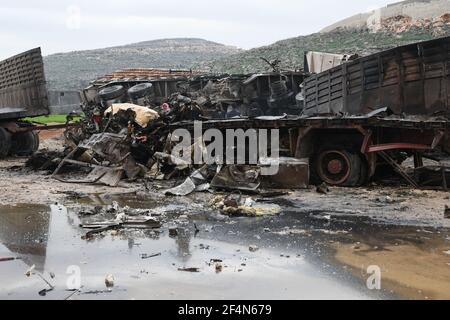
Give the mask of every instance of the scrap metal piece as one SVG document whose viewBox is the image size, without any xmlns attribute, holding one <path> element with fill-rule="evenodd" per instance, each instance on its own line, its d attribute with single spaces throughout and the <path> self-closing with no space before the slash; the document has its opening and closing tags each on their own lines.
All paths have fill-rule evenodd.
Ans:
<svg viewBox="0 0 450 320">
<path fill-rule="evenodd" d="M 260 166 L 278 166 L 278 172 L 274 175 L 262 177 L 264 185 L 274 188 L 283 189 L 303 189 L 308 188 L 310 175 L 309 172 L 309 159 L 302 159 L 281 157 L 276 159 L 268 158 L 264 158 L 260 159 Z"/>
<path fill-rule="evenodd" d="M 414 172 L 415 178 L 419 181 L 420 185 L 425 187 L 434 189 L 435 188 L 439 188 L 444 191 L 448 191 L 448 184 L 450 180 L 450 167 L 440 164 L 438 165 L 432 165 L 422 166 L 415 168 Z"/>
<path fill-rule="evenodd" d="M 87 150 L 91 150 L 101 157 L 105 158 L 107 160 L 112 163 L 119 163 L 125 159 L 129 155 L 130 149 L 129 145 L 125 143 L 126 139 L 126 135 L 110 133 L 101 133 L 92 135 L 89 139 L 82 142 L 78 147 Z"/>
<path fill-rule="evenodd" d="M 157 253 L 155 254 L 149 254 L 151 255 L 145 254 L 141 254 L 141 258 L 143 259 L 147 259 L 157 257 L 162 255 L 162 253 Z"/>
<path fill-rule="evenodd" d="M 160 152 L 157 152 L 154 154 L 154 158 L 161 162 L 166 162 L 170 165 L 172 165 L 176 166 L 178 170 L 182 170 L 186 169 L 190 167 L 190 163 L 189 162 L 182 159 L 169 154 Z"/>
<path fill-rule="evenodd" d="M 187 272 L 197 273 L 201 271 L 200 270 L 199 268 L 178 268 L 178 271 Z"/>
<path fill-rule="evenodd" d="M 409 184 L 415 188 L 419 189 L 420 187 L 418 183 L 406 173 L 406 171 L 397 162 L 384 151 L 381 151 L 377 153 L 390 165 L 394 168 L 396 172 L 398 172 Z"/>
<path fill-rule="evenodd" d="M 309 51 L 305 53 L 305 72 L 312 73 L 320 73 L 341 65 L 358 57 L 354 53 L 353 55 L 349 54 L 336 54 L 330 53 Z"/>
<path fill-rule="evenodd" d="M 209 169 L 207 165 L 206 165 L 201 168 L 195 171 L 186 179 L 184 183 L 174 188 L 165 191 L 164 194 L 169 195 L 181 196 L 185 196 L 195 191 L 198 192 L 202 192 L 207 190 L 210 188 L 210 184 L 208 183 Z"/>
<path fill-rule="evenodd" d="M 181 196 L 185 196 L 190 194 L 195 191 L 196 187 L 194 183 L 191 178 L 187 178 L 184 183 L 174 188 L 165 191 L 164 194 L 168 195 Z"/>
<path fill-rule="evenodd" d="M 211 187 L 218 189 L 236 190 L 251 191 L 256 191 L 259 187 L 261 183 L 260 174 L 260 168 L 256 166 L 242 165 L 229 165 L 223 167 L 219 173 L 215 176 L 211 182 Z"/>
<path fill-rule="evenodd" d="M 146 218 L 140 218 L 126 217 L 123 221 L 119 222 L 115 221 L 107 221 L 99 222 L 84 224 L 80 224 L 80 227 L 86 229 L 91 229 L 81 238 L 86 239 L 90 239 L 93 235 L 101 233 L 107 231 L 112 230 L 116 230 L 125 228 L 144 229 L 148 228 L 153 229 L 157 229 L 161 227 L 161 222 L 152 218 L 144 217 Z"/>
<path fill-rule="evenodd" d="M 83 142 L 67 155 L 60 163 L 51 176 L 58 181 L 69 183 L 84 183 L 88 184 L 99 183 L 112 187 L 116 187 L 124 176 L 134 180 L 142 171 L 142 167 L 137 164 L 130 154 L 130 146 L 126 142 L 126 136 L 117 134 L 108 133 L 94 134 L 87 140 Z M 63 179 L 58 175 L 61 169 L 66 164 L 73 164 L 86 167 L 93 169 L 84 180 Z M 88 149 L 94 153 L 94 157 L 90 157 L 90 162 L 77 161 L 72 159 L 77 154 L 87 154 Z M 111 166 L 100 165 L 96 160 L 95 155 L 108 162 Z"/>
</svg>

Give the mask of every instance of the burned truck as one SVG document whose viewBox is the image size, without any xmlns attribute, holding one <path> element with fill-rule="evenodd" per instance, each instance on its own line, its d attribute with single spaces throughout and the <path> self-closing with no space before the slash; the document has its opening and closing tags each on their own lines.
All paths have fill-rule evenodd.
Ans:
<svg viewBox="0 0 450 320">
<path fill-rule="evenodd" d="M 424 166 L 424 158 L 439 160 L 442 154 L 450 153 L 449 143 L 450 71 L 450 37 L 440 39 L 408 45 L 352 60 L 323 72 L 307 76 L 302 86 L 302 113 L 298 116 L 269 117 L 207 121 L 202 123 L 203 129 L 213 128 L 228 129 L 267 129 L 276 128 L 281 130 L 281 149 L 285 156 L 309 160 L 309 166 L 313 179 L 337 186 L 359 186 L 364 184 L 375 175 L 379 168 L 392 168 L 414 187 L 419 187 L 419 183 L 440 184 L 447 189 L 446 173 L 450 170 L 438 162 L 435 166 L 428 167 Z M 413 158 L 415 170 L 412 174 L 400 165 L 408 158 Z M 174 124 L 173 129 L 180 127 L 192 128 L 192 123 Z"/>
<path fill-rule="evenodd" d="M 90 86 L 83 90 L 81 94 L 85 113 L 104 110 L 115 103 L 129 103 L 156 108 L 165 103 L 177 104 L 178 103 L 194 105 L 202 110 L 204 119 L 225 119 L 230 109 L 235 109 L 238 114 L 244 116 L 277 115 L 285 112 L 298 115 L 300 111 L 294 97 L 300 92 L 300 85 L 304 79 L 304 73 L 299 71 L 271 72 L 250 75 L 242 74 L 209 74 L 188 70 L 142 69 L 125 69 L 103 76 L 92 82 Z"/>
<path fill-rule="evenodd" d="M 39 138 L 32 124 L 18 120 L 22 118 L 45 115 L 49 115 L 48 101 L 42 55 L 39 47 L 0 62 L 0 159 L 10 155 L 30 155 L 38 149 L 39 145 Z"/>
<path fill-rule="evenodd" d="M 450 37 L 429 41 L 407 45 L 364 57 L 347 56 L 322 61 L 316 67 L 304 69 L 311 71 L 276 71 L 250 75 L 213 75 L 183 71 L 144 69 L 137 71 L 126 70 L 93 82 L 83 93 L 87 123 L 82 132 L 90 134 L 105 132 L 128 134 L 133 140 L 132 156 L 144 165 L 151 164 L 155 154 L 166 150 L 168 138 L 178 127 L 194 131 L 195 122 L 201 121 L 203 131 L 213 128 L 223 131 L 230 129 L 278 129 L 280 133 L 279 145 L 280 157 L 301 160 L 309 173 L 305 175 L 305 168 L 300 168 L 302 185 L 308 185 L 310 176 L 313 182 L 324 182 L 329 185 L 353 187 L 363 185 L 378 174 L 396 172 L 412 186 L 426 185 L 447 187 L 447 176 L 450 170 L 438 161 L 449 154 L 450 54 Z M 131 112 L 113 120 L 105 110 L 123 103 L 130 104 L 129 110 L 138 106 L 158 112 L 159 117 L 147 127 L 138 126 Z M 415 165 L 412 171 L 402 166 L 407 158 Z M 73 139 L 76 145 L 85 139 Z M 427 165 L 430 159 L 434 161 L 433 165 Z"/>
</svg>

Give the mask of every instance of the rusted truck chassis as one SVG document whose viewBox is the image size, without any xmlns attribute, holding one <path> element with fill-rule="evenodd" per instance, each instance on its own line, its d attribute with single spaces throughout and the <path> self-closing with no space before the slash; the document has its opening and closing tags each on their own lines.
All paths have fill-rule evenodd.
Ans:
<svg viewBox="0 0 450 320">
<path fill-rule="evenodd" d="M 407 158 L 413 156 L 416 169 L 423 168 L 423 156 L 433 158 L 433 152 L 439 150 L 446 151 L 450 129 L 450 124 L 447 120 L 414 118 L 403 119 L 395 116 L 385 117 L 370 114 L 365 116 L 352 116 L 340 118 L 332 117 L 312 117 L 308 118 L 292 117 L 271 120 L 265 119 L 240 119 L 209 121 L 202 123 L 202 130 L 217 129 L 223 130 L 232 129 L 279 129 L 280 135 L 280 155 L 302 159 L 309 158 L 311 176 L 316 182 L 323 181 L 330 185 L 354 187 L 364 185 L 375 174 L 378 167 L 383 166 L 388 166 L 396 170 L 408 183 L 417 188 L 420 184 L 399 165 Z M 194 131 L 194 126 L 192 122 L 173 124 L 171 129 L 184 128 Z M 380 109 L 380 113 L 387 109 Z"/>
</svg>

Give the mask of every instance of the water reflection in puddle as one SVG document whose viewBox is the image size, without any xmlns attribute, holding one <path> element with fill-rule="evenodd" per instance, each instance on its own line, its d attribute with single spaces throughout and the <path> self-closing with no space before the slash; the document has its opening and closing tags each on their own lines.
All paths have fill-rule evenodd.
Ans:
<svg viewBox="0 0 450 320">
<path fill-rule="evenodd" d="M 108 205 L 117 200 L 123 206 L 149 209 L 165 216 L 162 230 L 115 230 L 105 232 L 88 241 L 81 239 L 86 231 L 80 228 L 80 219 L 72 210 L 81 204 L 73 202 L 66 207 L 58 205 L 46 206 L 22 205 L 0 208 L 0 257 L 21 257 L 18 261 L 0 262 L 0 298 L 63 299 L 108 299 L 112 298 L 135 299 L 284 299 L 353 299 L 409 297 L 414 298 L 444 298 L 450 296 L 448 285 L 450 278 L 448 257 L 442 253 L 450 243 L 448 230 L 433 230 L 377 225 L 359 218 L 331 219 L 318 219 L 317 214 L 301 215 L 284 210 L 278 217 L 218 219 L 202 205 L 187 206 L 186 198 L 174 198 L 168 203 L 158 199 L 147 199 L 136 196 L 107 196 L 80 200 L 82 205 Z M 383 271 L 383 291 L 376 292 L 367 290 L 364 267 L 379 264 Z M 74 266 L 80 270 L 82 289 L 76 293 L 66 291 L 69 278 L 68 270 Z M 168 229 L 181 214 L 189 214 L 189 221 L 178 230 L 178 236 L 169 237 Z M 37 293 L 49 286 L 36 274 L 28 278 L 23 273 L 34 264 L 36 272 L 56 287 L 43 298 Z M 105 278 L 109 273 L 115 277 L 115 285 L 112 291 L 106 291 Z M 178 268 L 199 268 L 197 273 L 181 272 Z M 257 245 L 260 249 L 255 252 L 249 252 L 249 245 Z M 404 259 L 413 268 L 403 266 Z M 213 261 L 220 261 L 220 269 Z"/>
<path fill-rule="evenodd" d="M 373 295 L 350 284 L 345 284 L 319 271 L 301 256 L 293 255 L 288 259 L 263 248 L 256 252 L 249 252 L 248 246 L 231 241 L 215 239 L 201 233 L 196 236 L 188 226 L 175 237 L 170 237 L 165 227 L 161 234 L 146 230 L 107 232 L 91 241 L 82 240 L 83 231 L 79 227 L 80 219 L 64 206 L 54 205 L 49 208 L 25 205 L 0 208 L 0 240 L 3 245 L 0 249 L 0 256 L 20 256 L 24 260 L 15 262 L 12 272 L 9 262 L 1 262 L 0 298 L 63 299 L 72 294 L 66 291 L 66 282 L 70 276 L 67 272 L 70 266 L 80 267 L 82 288 L 80 293 L 72 295 L 70 299 L 103 299 L 116 298 L 155 299 L 162 298 L 193 299 L 223 299 L 324 298 L 348 298 L 365 299 Z M 36 271 L 56 287 L 43 298 L 36 294 L 47 285 L 35 275 L 28 279 L 23 273 L 32 265 L 36 265 Z M 105 292 L 105 276 L 109 274 L 115 275 L 115 286 L 111 292 Z M 210 263 L 211 259 L 221 259 L 223 266 L 218 273 L 214 263 Z M 178 268 L 199 268 L 199 273 L 179 272 Z M 160 254 L 152 258 L 142 259 L 142 255 Z M 166 210 L 176 209 L 177 204 L 171 204 Z"/>
</svg>

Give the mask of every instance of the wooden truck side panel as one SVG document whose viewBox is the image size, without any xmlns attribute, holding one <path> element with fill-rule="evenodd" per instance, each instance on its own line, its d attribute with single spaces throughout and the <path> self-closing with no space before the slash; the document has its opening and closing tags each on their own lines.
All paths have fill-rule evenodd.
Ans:
<svg viewBox="0 0 450 320">
<path fill-rule="evenodd" d="M 450 37 L 433 40 L 400 47 L 357 59 L 326 71 L 307 78 L 304 85 L 305 95 L 304 115 L 336 114 L 366 114 L 379 108 L 388 107 L 397 115 L 405 114 L 410 115 L 448 115 L 450 100 Z"/>
<path fill-rule="evenodd" d="M 26 117 L 45 115 L 49 114 L 49 107 L 44 70 L 44 66 L 40 47 L 20 54 L 0 62 L 0 120 L 14 120 L 19 118 Z"/>
</svg>

